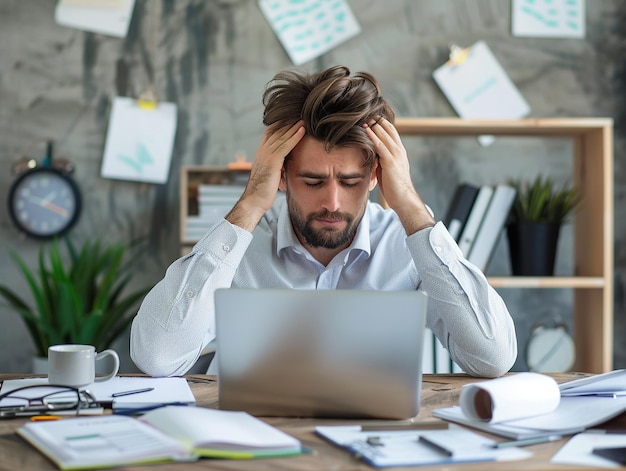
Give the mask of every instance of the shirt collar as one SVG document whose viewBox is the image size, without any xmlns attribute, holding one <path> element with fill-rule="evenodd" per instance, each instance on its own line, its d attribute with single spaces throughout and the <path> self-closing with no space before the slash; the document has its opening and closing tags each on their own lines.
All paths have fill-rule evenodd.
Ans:
<svg viewBox="0 0 626 471">
<path fill-rule="evenodd" d="M 288 203 L 285 201 L 280 211 L 277 224 L 277 256 L 284 249 L 289 247 L 305 249 L 295 235 L 288 212 Z M 370 231 L 370 218 L 369 207 L 370 203 L 368 200 L 364 214 L 358 227 L 353 241 L 346 252 L 349 253 L 354 249 L 362 251 L 369 256 L 371 252 Z"/>
</svg>

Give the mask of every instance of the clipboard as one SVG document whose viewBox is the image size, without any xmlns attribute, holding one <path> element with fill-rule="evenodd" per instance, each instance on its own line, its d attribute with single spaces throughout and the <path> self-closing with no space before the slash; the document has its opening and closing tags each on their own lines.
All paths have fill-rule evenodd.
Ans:
<svg viewBox="0 0 626 471">
<path fill-rule="evenodd" d="M 530 107 L 504 70 L 485 42 L 481 40 L 468 48 L 461 48 L 455 45 L 451 46 L 450 59 L 432 73 L 434 79 L 458 115 L 465 119 L 482 119 L 486 120 L 503 119 L 517 119 L 527 116 L 530 111 Z M 481 136 L 478 140 L 484 145 L 489 145 L 495 138 Z"/>
<path fill-rule="evenodd" d="M 316 426 L 315 433 L 319 436 L 343 449 L 376 468 L 398 467 L 402 466 L 443 465 L 458 463 L 525 459 L 532 453 L 515 447 L 503 449 L 494 448 L 495 441 L 460 427 L 454 427 L 450 429 L 394 430 L 365 431 L 362 426 L 356 425 L 340 426 Z"/>
</svg>

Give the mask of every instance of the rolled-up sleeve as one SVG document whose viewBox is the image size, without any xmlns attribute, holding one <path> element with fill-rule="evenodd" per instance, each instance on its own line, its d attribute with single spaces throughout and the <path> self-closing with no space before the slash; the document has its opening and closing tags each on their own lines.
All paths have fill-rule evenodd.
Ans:
<svg viewBox="0 0 626 471">
<path fill-rule="evenodd" d="M 447 349 L 452 359 L 468 374 L 484 377 L 497 377 L 508 371 L 514 363 L 517 355 L 517 343 L 514 323 L 504 302 L 497 292 L 489 285 L 483 273 L 466 259 L 442 223 L 438 222 L 435 226 L 420 231 L 407 238 L 407 244 L 414 260 L 420 277 L 420 286 L 429 296 L 428 326 Z"/>
</svg>

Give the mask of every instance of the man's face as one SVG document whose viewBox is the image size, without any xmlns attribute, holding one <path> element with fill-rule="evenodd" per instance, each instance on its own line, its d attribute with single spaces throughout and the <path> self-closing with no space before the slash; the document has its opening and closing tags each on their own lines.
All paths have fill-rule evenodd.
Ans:
<svg viewBox="0 0 626 471">
<path fill-rule="evenodd" d="M 287 203 L 292 224 L 298 238 L 303 245 L 309 248 L 331 249 L 335 254 L 350 244 L 363 215 L 369 193 L 377 184 L 375 168 L 363 167 L 363 151 L 355 148 L 339 148 L 327 153 L 322 142 L 306 135 L 293 150 L 281 177 L 280 189 L 286 191 Z"/>
</svg>

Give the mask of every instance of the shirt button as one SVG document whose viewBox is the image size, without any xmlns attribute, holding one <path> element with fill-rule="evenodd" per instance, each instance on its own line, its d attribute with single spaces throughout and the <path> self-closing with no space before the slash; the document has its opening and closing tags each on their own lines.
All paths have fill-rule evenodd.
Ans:
<svg viewBox="0 0 626 471">
<path fill-rule="evenodd" d="M 440 253 L 441 253 L 442 249 L 440 246 L 435 246 L 434 248 L 435 252 Z"/>
<path fill-rule="evenodd" d="M 223 251 L 228 252 L 230 251 L 230 247 L 228 245 L 224 244 L 222 244 L 222 247 Z"/>
<path fill-rule="evenodd" d="M 192 290 L 188 290 L 186 294 L 187 298 L 189 299 L 193 298 L 194 294 L 194 291 Z"/>
</svg>

